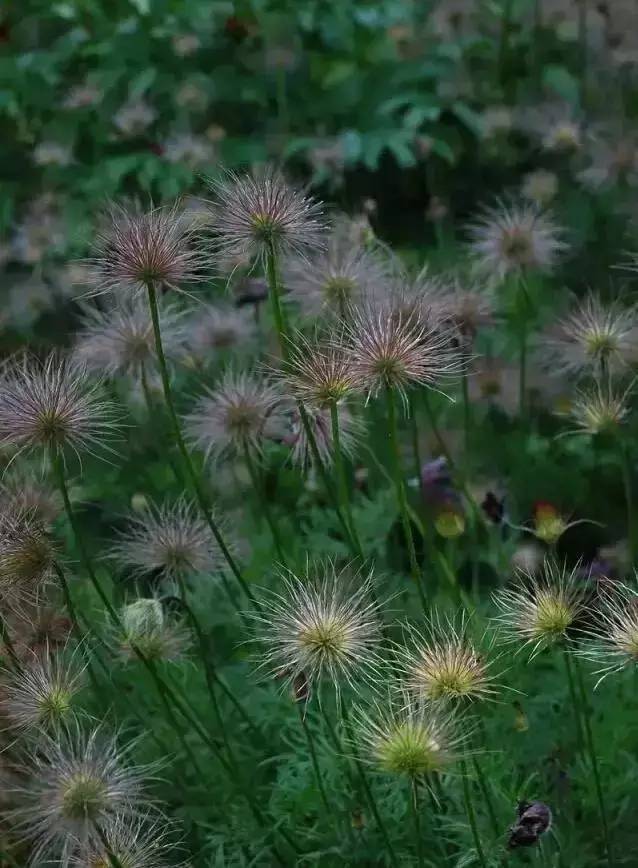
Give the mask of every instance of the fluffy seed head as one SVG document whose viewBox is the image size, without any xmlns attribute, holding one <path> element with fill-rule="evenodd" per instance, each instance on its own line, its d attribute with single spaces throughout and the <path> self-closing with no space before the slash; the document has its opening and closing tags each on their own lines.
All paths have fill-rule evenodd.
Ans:
<svg viewBox="0 0 638 868">
<path fill-rule="evenodd" d="M 160 600 L 156 598 L 141 598 L 123 607 L 121 611 L 122 632 L 117 638 L 123 656 L 130 659 L 137 659 L 136 648 L 148 659 L 157 660 L 177 660 L 183 656 L 188 646 L 189 640 L 189 633 L 182 624 L 168 619 L 165 614 Z"/>
<path fill-rule="evenodd" d="M 499 283 L 509 275 L 529 271 L 549 272 L 554 268 L 560 254 L 568 247 L 562 239 L 562 231 L 547 214 L 530 204 L 508 204 L 500 202 L 494 207 L 486 208 L 481 216 L 469 227 L 470 249 L 476 271 L 489 280 Z"/>
<path fill-rule="evenodd" d="M 75 355 L 88 370 L 100 375 L 116 376 L 123 374 L 139 375 L 145 367 L 155 365 L 156 357 L 152 323 L 146 299 L 140 298 L 118 298 L 118 303 L 104 310 L 94 307 L 85 308 L 75 347 Z M 160 309 L 160 323 L 164 353 L 168 359 L 176 357 L 182 350 L 186 335 L 183 320 L 183 314 L 174 307 L 163 305 Z"/>
<path fill-rule="evenodd" d="M 132 820 L 148 811 L 150 806 L 144 794 L 145 768 L 127 765 L 127 751 L 119 747 L 115 737 L 107 735 L 100 727 L 86 733 L 75 725 L 56 734 L 55 738 L 43 736 L 28 763 L 30 783 L 16 793 L 22 803 L 13 813 L 17 829 L 34 844 L 32 864 L 40 864 L 39 860 L 54 855 L 58 857 L 60 866 L 67 868 L 78 845 L 85 850 L 100 843 L 96 827 L 104 828 L 116 816 Z"/>
<path fill-rule="evenodd" d="M 328 408 L 305 406 L 306 417 L 314 438 L 320 458 L 324 466 L 330 466 L 334 459 L 333 438 L 331 413 Z M 293 463 L 305 469 L 314 463 L 315 458 L 298 408 L 294 406 L 290 413 L 290 431 L 284 438 L 284 442 L 291 446 L 291 456 Z M 340 405 L 339 410 L 339 441 L 342 454 L 352 458 L 357 444 L 363 435 L 364 427 L 360 420 L 352 416 L 346 405 Z"/>
<path fill-rule="evenodd" d="M 257 639 L 261 648 L 260 667 L 272 676 L 285 679 L 286 686 L 292 686 L 302 674 L 309 686 L 324 678 L 338 689 L 341 682 L 353 683 L 354 675 L 363 670 L 374 670 L 380 638 L 380 624 L 378 606 L 372 592 L 372 573 L 351 572 L 349 568 L 338 570 L 331 561 L 307 567 L 306 573 L 300 577 L 288 572 L 282 574 L 283 586 L 281 593 L 271 592 L 265 597 L 261 614 L 254 615 L 257 625 Z"/>
<path fill-rule="evenodd" d="M 7 679 L 0 694 L 0 711 L 7 719 L 12 727 L 23 730 L 36 730 L 40 728 L 49 731 L 67 723 L 74 713 L 73 705 L 76 695 L 83 688 L 86 663 L 81 654 L 75 653 L 69 656 L 59 652 L 53 653 L 47 647 L 41 655 L 33 654 L 30 660 L 19 669 L 7 673 Z"/>
<path fill-rule="evenodd" d="M 282 428 L 282 397 L 278 389 L 267 381 L 252 374 L 230 370 L 224 374 L 217 388 L 207 390 L 197 403 L 193 411 L 185 417 L 185 428 L 187 436 L 193 446 L 203 451 L 207 457 L 217 460 L 229 454 L 241 454 L 247 449 L 253 452 L 260 452 L 265 439 L 276 436 Z"/>
<path fill-rule="evenodd" d="M 287 182 L 279 172 L 270 170 L 258 175 L 227 173 L 221 180 L 210 182 L 214 199 L 211 205 L 212 224 L 218 249 L 223 256 L 263 256 L 271 249 L 280 254 L 302 254 L 322 246 L 324 227 L 321 208 L 318 204 Z"/>
<path fill-rule="evenodd" d="M 199 307 L 189 323 L 188 329 L 190 346 L 195 357 L 205 363 L 217 361 L 220 354 L 229 351 L 242 351 L 253 339 L 255 335 L 254 323 L 247 311 L 233 308 L 213 305 Z"/>
<path fill-rule="evenodd" d="M 433 387 L 443 378 L 459 371 L 461 362 L 453 347 L 450 333 L 438 324 L 424 322 L 415 315 L 406 315 L 388 306 L 362 308 L 352 312 L 352 316 L 345 327 L 344 350 L 350 361 L 352 380 L 372 398 L 385 388 L 395 388 L 404 398 L 408 386 L 415 384 Z"/>
<path fill-rule="evenodd" d="M 517 585 L 503 589 L 495 594 L 494 601 L 501 614 L 495 619 L 501 630 L 504 641 L 515 642 L 530 647 L 532 657 L 545 648 L 566 639 L 572 630 L 578 628 L 580 618 L 584 614 L 586 603 L 585 589 L 580 579 L 578 566 L 570 571 L 563 567 L 546 560 L 541 574 L 536 576 L 519 574 Z"/>
<path fill-rule="evenodd" d="M 414 697 L 432 701 L 445 700 L 459 701 L 489 699 L 496 691 L 493 675 L 490 671 L 491 663 L 475 645 L 468 635 L 468 622 L 462 615 L 456 624 L 453 619 L 442 620 L 436 611 L 428 620 L 424 633 L 408 627 L 406 646 L 397 650 L 405 687 Z"/>
<path fill-rule="evenodd" d="M 597 673 L 603 677 L 626 668 L 635 668 L 638 664 L 638 592 L 635 587 L 622 584 L 615 584 L 602 593 L 601 604 L 597 609 L 595 626 L 586 632 L 587 641 L 581 651 L 584 656 L 601 666 Z"/>
<path fill-rule="evenodd" d="M 414 778 L 426 774 L 443 771 L 457 758 L 462 741 L 455 718 L 451 713 L 442 711 L 430 705 L 403 696 L 399 701 L 389 701 L 382 706 L 376 702 L 369 710 L 357 709 L 355 721 L 355 735 L 362 758 L 386 773 Z"/>
<path fill-rule="evenodd" d="M 326 251 L 315 252 L 309 257 L 296 257 L 288 260 L 284 268 L 284 282 L 292 297 L 299 305 L 304 314 L 315 317 L 328 313 L 343 317 L 350 308 L 369 301 L 380 294 L 387 286 L 391 278 L 391 269 L 379 254 L 346 242 L 342 231 L 334 230 L 330 237 Z"/>
<path fill-rule="evenodd" d="M 26 604 L 36 604 L 44 589 L 51 579 L 56 555 L 53 542 L 41 524 L 27 513 L 7 514 L 0 515 L 0 602 L 9 609 L 18 611 Z"/>
<path fill-rule="evenodd" d="M 484 287 L 474 284 L 465 284 L 460 279 L 447 280 L 431 274 L 425 269 L 402 288 L 404 304 L 412 300 L 416 310 L 420 310 L 420 315 L 451 329 L 452 335 L 468 350 L 480 329 L 491 324 L 494 318 L 493 302 L 489 293 Z"/>
<path fill-rule="evenodd" d="M 42 448 L 61 449 L 67 447 L 77 453 L 84 449 L 90 452 L 99 447 L 105 448 L 117 425 L 113 409 L 100 395 L 99 386 L 87 376 L 86 369 L 74 360 L 53 353 L 43 361 L 27 356 L 10 364 L 0 376 L 0 442 L 20 450 Z"/>
<path fill-rule="evenodd" d="M 606 304 L 590 293 L 569 315 L 560 321 L 544 342 L 544 347 L 548 351 L 551 365 L 562 373 L 573 374 L 615 372 L 638 359 L 638 310 L 637 306 L 623 307 L 617 302 Z"/>
<path fill-rule="evenodd" d="M 132 291 L 143 290 L 148 283 L 179 289 L 187 284 L 204 278 L 205 257 L 196 241 L 196 230 L 191 221 L 184 219 L 177 205 L 169 208 L 157 208 L 144 212 L 136 208 L 113 207 L 106 216 L 105 227 L 97 235 L 95 242 L 95 256 L 86 262 L 89 294 L 98 294 L 123 288 Z"/>
<path fill-rule="evenodd" d="M 122 868 L 178 868 L 183 862 L 177 863 L 172 831 L 169 822 L 165 819 L 160 820 L 144 817 L 134 819 L 124 816 L 117 816 L 108 819 L 103 828 L 104 837 L 112 854 L 118 861 Z M 78 841 L 77 850 L 70 863 L 70 868 L 111 868 L 112 860 L 101 842 L 90 841 L 87 846 Z"/>
<path fill-rule="evenodd" d="M 159 506 L 153 505 L 141 514 L 130 514 L 127 529 L 119 533 L 119 538 L 112 548 L 110 556 L 120 568 L 132 571 L 133 575 L 142 577 L 154 573 L 158 578 L 169 580 L 193 574 L 214 573 L 219 566 L 220 556 L 208 526 L 192 503 L 182 498 L 174 503 L 164 503 Z"/>
<path fill-rule="evenodd" d="M 334 338 L 324 342 L 317 340 L 310 342 L 298 333 L 293 343 L 288 362 L 280 376 L 286 389 L 294 398 L 318 408 L 325 408 L 342 401 L 352 390 L 355 383 L 352 371 L 352 366 L 349 356 L 340 348 L 338 339 Z"/>
<path fill-rule="evenodd" d="M 43 473 L 21 465 L 5 474 L 0 483 L 0 512 L 14 516 L 26 515 L 35 523 L 45 528 L 49 527 L 61 513 L 63 508 L 61 496 L 57 490 L 51 486 Z"/>
<path fill-rule="evenodd" d="M 593 435 L 605 432 L 614 432 L 626 419 L 629 413 L 628 397 L 629 389 L 622 393 L 614 392 L 611 386 L 604 387 L 599 382 L 584 390 L 579 390 L 571 404 L 567 415 L 574 425 L 576 433 L 588 434 Z"/>
</svg>

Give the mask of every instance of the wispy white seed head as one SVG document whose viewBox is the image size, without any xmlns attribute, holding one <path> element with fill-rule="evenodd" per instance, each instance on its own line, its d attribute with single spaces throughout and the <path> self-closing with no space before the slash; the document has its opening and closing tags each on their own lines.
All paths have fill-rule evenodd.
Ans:
<svg viewBox="0 0 638 868">
<path fill-rule="evenodd" d="M 452 712 L 404 695 L 386 700 L 383 704 L 377 701 L 368 708 L 357 708 L 355 712 L 355 736 L 358 753 L 364 761 L 389 774 L 415 778 L 435 772 L 444 772 L 461 755 L 464 739 L 460 732 L 457 719 Z"/>
<path fill-rule="evenodd" d="M 350 307 L 369 302 L 385 293 L 392 278 L 390 263 L 378 253 L 345 241 L 342 231 L 330 235 L 327 249 L 314 252 L 309 257 L 300 256 L 288 259 L 284 268 L 284 284 L 289 291 L 291 299 L 298 303 L 303 314 L 314 318 L 326 313 L 343 317 Z"/>
<path fill-rule="evenodd" d="M 9 364 L 0 375 L 0 443 L 19 450 L 40 449 L 69 449 L 76 453 L 107 448 L 117 428 L 117 421 L 114 409 L 102 396 L 99 383 L 88 376 L 86 368 L 75 360 L 53 352 L 42 361 L 33 357 L 26 356 Z"/>
<path fill-rule="evenodd" d="M 75 355 L 88 370 L 99 375 L 115 376 L 125 374 L 138 376 L 146 369 L 156 365 L 155 344 L 151 317 L 147 302 L 144 298 L 118 297 L 117 303 L 104 309 L 86 306 L 75 343 Z M 164 354 L 169 360 L 181 355 L 186 338 L 186 332 L 183 313 L 174 306 L 163 304 L 158 308 Z"/>
<path fill-rule="evenodd" d="M 394 306 L 382 305 L 378 307 L 366 307 L 355 310 L 345 326 L 343 345 L 351 363 L 351 376 L 358 387 L 373 397 L 386 388 L 396 389 L 403 398 L 411 385 L 435 387 L 444 379 L 460 371 L 461 361 L 454 347 L 451 333 L 439 323 L 425 321 L 415 315 L 406 316 Z"/>
<path fill-rule="evenodd" d="M 575 309 L 561 320 L 545 339 L 543 347 L 548 356 L 548 364 L 560 372 L 575 375 L 590 373 L 617 372 L 638 359 L 638 306 L 623 307 L 618 301 L 605 304 L 593 294 L 589 294 Z"/>
<path fill-rule="evenodd" d="M 463 615 L 456 618 L 442 619 L 435 610 L 428 619 L 422 631 L 410 626 L 406 632 L 406 644 L 397 650 L 402 682 L 406 690 L 417 699 L 429 701 L 450 701 L 483 700 L 493 698 L 497 691 L 493 669 L 494 661 L 489 659 L 487 653 L 474 642 L 469 634 L 467 618 Z"/>
<path fill-rule="evenodd" d="M 32 653 L 20 668 L 8 671 L 0 692 L 0 711 L 13 729 L 38 731 L 41 727 L 46 731 L 57 730 L 75 715 L 74 703 L 78 692 L 84 687 L 86 660 L 80 646 L 71 654 L 65 654 L 63 650 L 54 652 L 47 646 L 40 654 Z"/>
<path fill-rule="evenodd" d="M 499 202 L 496 206 L 485 208 L 483 212 L 469 228 L 470 250 L 476 272 L 496 284 L 511 274 L 518 274 L 530 271 L 551 272 L 556 265 L 560 256 L 567 248 L 562 231 L 547 213 L 528 203 L 523 204 Z"/>
<path fill-rule="evenodd" d="M 350 355 L 345 352 L 336 336 L 324 340 L 316 339 L 310 342 L 301 334 L 297 334 L 292 342 L 288 360 L 279 374 L 287 393 L 291 394 L 294 398 L 314 407 L 325 408 L 343 401 L 352 391 L 355 385 Z"/>
<path fill-rule="evenodd" d="M 104 228 L 96 235 L 94 256 L 86 262 L 87 269 L 88 293 L 93 295 L 116 290 L 142 291 L 149 283 L 174 289 L 181 289 L 188 284 L 205 278 L 206 258 L 198 241 L 197 230 L 191 221 L 184 219 L 178 204 L 167 208 L 155 208 L 145 212 L 136 207 L 128 208 L 114 206 L 104 220 Z"/>
<path fill-rule="evenodd" d="M 329 408 L 305 406 L 305 412 L 307 423 L 314 439 L 321 462 L 326 466 L 331 466 L 334 460 L 334 450 L 331 412 Z M 317 462 L 298 407 L 293 407 L 290 412 L 290 431 L 283 439 L 291 448 L 291 456 L 293 463 L 305 469 Z M 341 453 L 350 458 L 354 456 L 357 445 L 364 435 L 364 426 L 361 420 L 353 416 L 348 407 L 343 404 L 338 407 L 339 441 Z"/>
<path fill-rule="evenodd" d="M 60 860 L 54 863 L 67 868 L 79 846 L 84 849 L 101 844 L 96 827 L 104 828 L 117 816 L 131 820 L 148 813 L 152 806 L 145 794 L 146 768 L 129 764 L 128 757 L 131 747 L 121 749 L 115 736 L 109 735 L 100 727 L 87 732 L 74 723 L 53 737 L 42 735 L 25 768 L 29 776 L 28 782 L 14 793 L 19 806 L 11 812 L 16 831 L 32 842 L 31 864 L 38 865 L 48 858 Z"/>
<path fill-rule="evenodd" d="M 188 323 L 189 343 L 193 355 L 204 364 L 218 361 L 220 354 L 227 352 L 244 352 L 247 345 L 251 344 L 255 336 L 255 324 L 248 310 L 211 304 L 199 307 Z"/>
<path fill-rule="evenodd" d="M 0 602 L 4 608 L 20 612 L 25 605 L 37 604 L 53 575 L 56 552 L 54 542 L 41 524 L 27 513 L 6 513 L 0 515 Z"/>
<path fill-rule="evenodd" d="M 109 555 L 120 568 L 131 571 L 132 575 L 142 577 L 152 574 L 161 579 L 170 580 L 194 574 L 212 574 L 218 569 L 220 562 L 220 553 L 209 527 L 193 504 L 183 497 L 174 503 L 166 502 L 160 505 L 152 505 L 143 512 L 130 515 L 126 528 L 119 533 Z"/>
<path fill-rule="evenodd" d="M 594 613 L 594 625 L 585 631 L 585 642 L 580 650 L 581 654 L 601 667 L 597 672 L 602 678 L 627 668 L 634 670 L 638 663 L 638 590 L 633 586 L 618 583 L 611 585 L 602 592 L 600 602 Z"/>
<path fill-rule="evenodd" d="M 185 864 L 178 856 L 173 825 L 166 819 L 157 820 L 150 816 L 131 819 L 127 816 L 116 816 L 107 820 L 102 829 L 105 840 L 111 853 L 123 868 L 186 868 Z M 103 843 L 92 840 L 88 844 L 78 841 L 69 868 L 111 868 L 112 860 Z"/>
<path fill-rule="evenodd" d="M 250 452 L 261 452 L 264 441 L 281 433 L 283 421 L 283 404 L 281 392 L 275 385 L 262 377 L 243 371 L 227 370 L 216 388 L 209 388 L 196 404 L 192 412 L 185 417 L 185 431 L 192 446 L 203 451 L 207 457 L 217 460 L 229 454 L 243 454 L 247 448 Z"/>
<path fill-rule="evenodd" d="M 500 614 L 494 619 L 503 641 L 516 643 L 530 648 L 532 657 L 549 646 L 565 641 L 574 630 L 578 629 L 586 608 L 586 589 L 580 575 L 578 565 L 571 570 L 546 559 L 541 572 L 537 576 L 518 574 L 516 584 L 498 591 L 493 597 Z"/>
<path fill-rule="evenodd" d="M 262 257 L 271 250 L 282 255 L 298 254 L 302 255 L 323 245 L 324 225 L 321 206 L 287 181 L 279 171 L 267 170 L 259 174 L 237 174 L 229 172 L 219 180 L 210 182 L 213 198 L 211 205 L 211 218 L 217 248 L 222 256 L 239 256 Z"/>
<path fill-rule="evenodd" d="M 555 173 L 542 169 L 538 169 L 529 173 L 524 177 L 521 189 L 521 194 L 523 198 L 528 200 L 541 208 L 546 207 L 555 197 L 558 191 L 559 183 L 558 177 Z"/>
<path fill-rule="evenodd" d="M 577 433 L 593 435 L 606 432 L 613 433 L 625 422 L 630 411 L 628 400 L 631 386 L 622 392 L 614 390 L 611 385 L 604 385 L 597 381 L 594 385 L 578 391 L 565 414 L 574 426 L 571 433 Z"/>
<path fill-rule="evenodd" d="M 343 682 L 355 685 L 357 676 L 374 670 L 378 661 L 378 649 L 381 636 L 379 610 L 373 590 L 373 574 L 349 568 L 338 569 L 333 562 L 328 561 L 308 566 L 303 575 L 298 576 L 289 571 L 282 573 L 283 589 L 279 592 L 268 592 L 264 597 L 261 612 L 254 615 L 256 623 L 256 639 L 259 645 L 259 668 L 270 676 L 283 679 L 286 686 L 291 686 L 302 674 L 309 685 L 325 680 L 338 690 Z"/>
<path fill-rule="evenodd" d="M 188 630 L 183 623 L 166 615 L 161 601 L 155 597 L 141 598 L 124 606 L 120 614 L 123 629 L 118 632 L 116 639 L 121 653 L 127 659 L 137 659 L 137 651 L 141 652 L 146 659 L 174 661 L 183 657 L 188 647 L 190 639 Z"/>
</svg>

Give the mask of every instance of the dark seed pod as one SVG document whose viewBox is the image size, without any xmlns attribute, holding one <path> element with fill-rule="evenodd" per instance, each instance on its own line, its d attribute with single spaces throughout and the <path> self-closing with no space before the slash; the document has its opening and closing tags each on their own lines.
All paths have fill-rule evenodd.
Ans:
<svg viewBox="0 0 638 868">
<path fill-rule="evenodd" d="M 552 819 L 551 809 L 545 804 L 539 801 L 532 802 L 519 802 L 517 810 L 518 814 L 517 822 L 510 828 L 508 846 L 512 849 L 521 846 L 534 846 L 543 834 L 551 827 Z"/>
<path fill-rule="evenodd" d="M 492 491 L 488 491 L 481 505 L 482 510 L 489 520 L 495 524 L 499 524 L 503 521 L 505 509 L 504 504 L 504 498 L 498 498 Z"/>
</svg>

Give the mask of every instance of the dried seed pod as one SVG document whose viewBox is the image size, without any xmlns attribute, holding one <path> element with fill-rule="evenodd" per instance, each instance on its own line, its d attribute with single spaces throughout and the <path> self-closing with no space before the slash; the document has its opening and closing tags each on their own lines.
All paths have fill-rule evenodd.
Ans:
<svg viewBox="0 0 638 868">
<path fill-rule="evenodd" d="M 508 844 L 510 850 L 520 846 L 532 846 L 538 842 L 541 836 L 550 829 L 552 822 L 552 812 L 548 805 L 539 801 L 520 801 L 517 808 L 518 818 L 514 825 L 510 828 Z"/>
</svg>

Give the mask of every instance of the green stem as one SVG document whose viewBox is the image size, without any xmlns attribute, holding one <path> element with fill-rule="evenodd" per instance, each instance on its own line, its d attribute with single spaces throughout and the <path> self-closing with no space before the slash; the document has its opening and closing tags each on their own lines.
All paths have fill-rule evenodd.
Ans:
<svg viewBox="0 0 638 868">
<path fill-rule="evenodd" d="M 526 415 L 526 401 L 527 379 L 526 373 L 527 363 L 527 325 L 525 319 L 520 323 L 519 346 L 519 411 L 521 420 L 524 420 Z"/>
<path fill-rule="evenodd" d="M 243 449 L 243 457 L 248 470 L 252 485 L 258 500 L 259 506 L 265 518 L 270 530 L 278 557 L 282 565 L 286 566 L 286 560 L 278 527 L 275 519 L 272 513 L 268 499 L 264 493 L 262 481 L 259 476 L 249 445 L 245 443 Z"/>
<path fill-rule="evenodd" d="M 56 561 L 54 561 L 53 567 L 59 582 L 73 630 L 79 642 L 84 639 L 84 634 L 78 621 L 69 586 L 64 572 L 60 564 Z M 103 698 L 103 691 L 100 690 L 99 684 L 93 666 L 92 661 L 87 657 L 87 670 L 91 684 L 95 697 L 99 700 Z"/>
<path fill-rule="evenodd" d="M 580 697 L 582 716 L 588 751 L 590 759 L 599 809 L 607 861 L 609 868 L 613 868 L 614 864 L 604 796 L 601 783 L 600 773 L 594 740 L 589 707 L 581 668 L 576 658 L 574 664 Z"/>
<path fill-rule="evenodd" d="M 512 20 L 512 10 L 513 0 L 504 0 L 503 13 L 502 11 L 500 38 L 498 53 L 498 75 L 500 83 L 503 88 L 508 84 L 508 64 L 510 35 Z"/>
<path fill-rule="evenodd" d="M 411 433 L 415 474 L 416 479 L 420 484 L 422 469 L 422 460 L 420 452 L 419 437 L 417 414 L 417 404 L 416 397 L 414 394 L 410 396 L 409 410 Z"/>
<path fill-rule="evenodd" d="M 478 828 L 475 810 L 472 801 L 469 784 L 467 766 L 465 760 L 461 758 L 461 774 L 462 778 L 463 794 L 466 812 L 479 861 L 483 868 L 488 868 Z"/>
<path fill-rule="evenodd" d="M 351 508 L 350 501 L 341 445 L 338 405 L 335 401 L 331 401 L 330 406 L 332 441 L 338 495 L 342 512 L 346 520 L 351 537 L 362 561 L 364 557 L 360 540 L 355 526 Z"/>
<path fill-rule="evenodd" d="M 395 400 L 392 387 L 388 385 L 385 389 L 387 413 L 388 435 L 390 443 L 390 449 L 392 465 L 392 472 L 398 505 L 405 537 L 407 542 L 411 574 L 416 584 L 423 609 L 427 615 L 428 608 L 422 581 L 421 571 L 417 560 L 407 499 L 402 473 L 399 448 Z"/>
<path fill-rule="evenodd" d="M 153 328 L 155 345 L 165 401 L 168 411 L 174 438 L 176 442 L 201 511 L 229 567 L 252 606 L 260 612 L 261 608 L 244 578 L 218 526 L 213 517 L 208 499 L 202 486 L 183 438 L 176 410 L 174 405 L 166 361 L 162 341 L 156 290 L 153 282 L 149 281 L 147 285 L 147 292 Z"/>
<path fill-rule="evenodd" d="M 570 653 L 564 649 L 561 652 L 564 659 L 569 694 L 574 716 L 578 752 L 582 753 L 584 744 L 581 720 L 581 715 L 574 682 L 574 678 L 572 670 Z"/>
<path fill-rule="evenodd" d="M 635 541 L 633 491 L 631 467 L 631 463 L 629 455 L 629 451 L 625 443 L 621 443 L 620 448 L 622 477 L 625 496 L 627 530 L 627 534 L 629 547 L 630 565 L 633 565 L 635 560 Z"/>
<path fill-rule="evenodd" d="M 13 667 L 19 668 L 21 664 L 15 649 L 10 633 L 10 631 L 6 623 L 4 616 L 0 612 L 0 639 L 6 650 Z"/>
<path fill-rule="evenodd" d="M 418 791 L 418 785 L 416 780 L 413 776 L 410 780 L 410 790 L 408 796 L 412 815 L 414 830 L 417 858 L 417 862 L 418 868 L 424 868 L 424 861 L 423 844 L 420 821 L 420 809 Z"/>
<path fill-rule="evenodd" d="M 489 817 L 493 832 L 495 837 L 499 836 L 501 832 L 497 819 L 488 785 L 480 764 L 476 756 L 472 756 L 472 764 L 474 769 L 481 794 L 484 803 Z"/>
<path fill-rule="evenodd" d="M 580 106 L 581 110 L 585 109 L 587 94 L 588 62 L 588 47 L 587 43 L 588 35 L 587 8 L 587 0 L 577 0 L 578 4 L 578 33 L 580 56 Z"/>
<path fill-rule="evenodd" d="M 387 831 L 380 814 L 366 775 L 364 768 L 356 747 L 356 743 L 347 711 L 345 703 L 341 707 L 343 721 L 352 751 L 355 765 L 365 796 L 378 828 L 382 836 L 390 858 L 391 863 L 395 868 L 399 868 L 399 863 Z"/>
<path fill-rule="evenodd" d="M 467 373 L 467 369 L 464 365 L 464 372 L 462 376 L 463 417 L 464 431 L 464 443 L 465 451 L 464 460 L 465 472 L 468 473 L 468 465 L 470 454 L 470 441 L 472 425 L 472 411 L 469 393 L 469 383 Z"/>
</svg>

